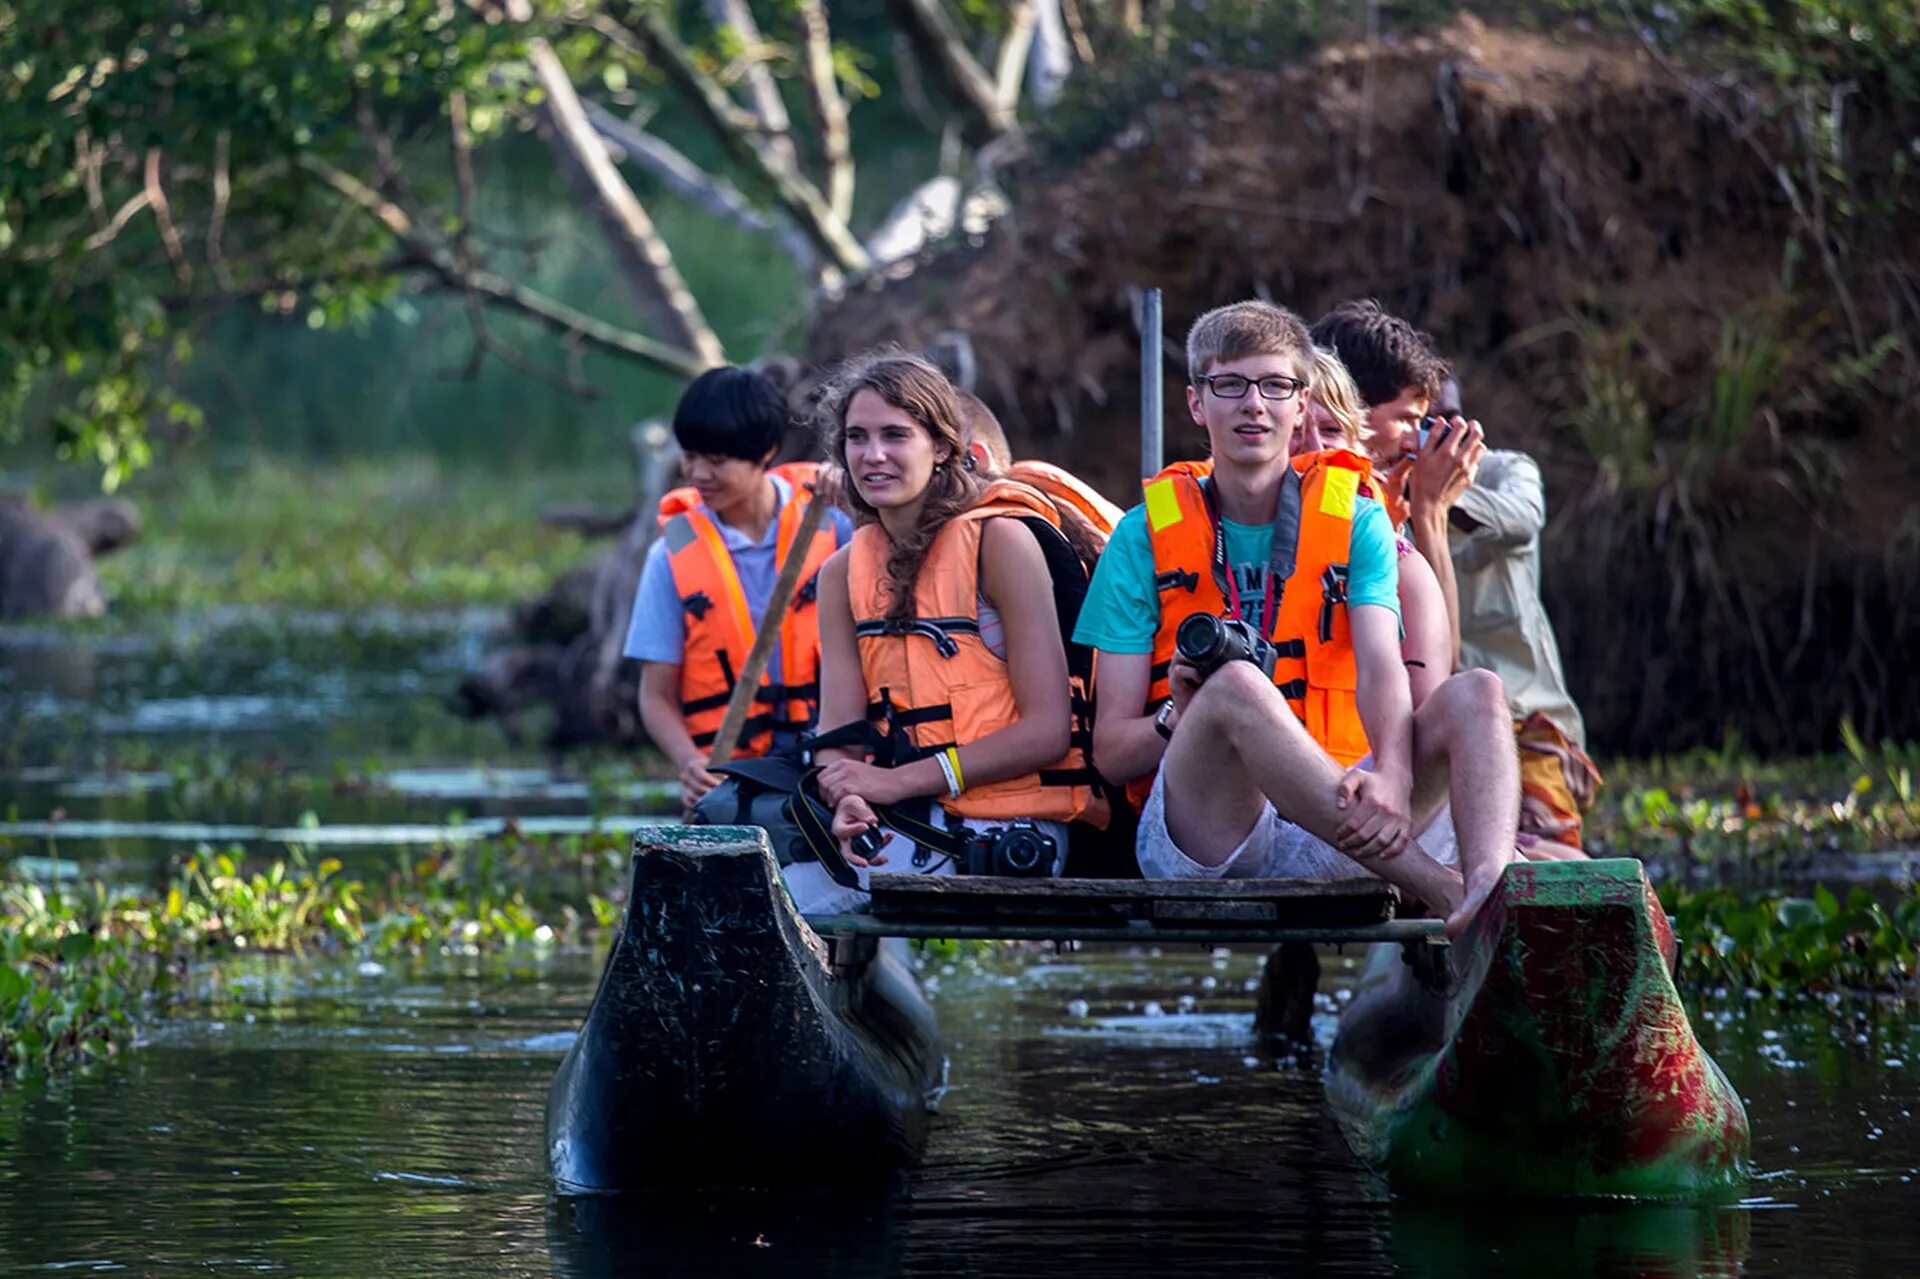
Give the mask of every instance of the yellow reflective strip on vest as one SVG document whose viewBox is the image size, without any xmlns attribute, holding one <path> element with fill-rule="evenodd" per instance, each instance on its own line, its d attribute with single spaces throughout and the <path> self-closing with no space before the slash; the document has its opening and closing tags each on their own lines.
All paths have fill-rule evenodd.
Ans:
<svg viewBox="0 0 1920 1279">
<path fill-rule="evenodd" d="M 1144 491 L 1146 511 L 1150 529 L 1156 533 L 1182 521 L 1183 516 L 1172 479 L 1158 479 L 1147 484 Z"/>
<path fill-rule="evenodd" d="M 1332 467 L 1325 470 L 1319 510 L 1320 514 L 1336 518 L 1350 520 L 1354 517 L 1354 506 L 1360 477 L 1358 472 L 1337 467 Z"/>
</svg>

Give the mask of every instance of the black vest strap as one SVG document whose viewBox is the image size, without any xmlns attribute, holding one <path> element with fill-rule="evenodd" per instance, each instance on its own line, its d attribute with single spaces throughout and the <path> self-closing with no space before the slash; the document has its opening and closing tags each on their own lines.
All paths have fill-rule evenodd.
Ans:
<svg viewBox="0 0 1920 1279">
<path fill-rule="evenodd" d="M 959 648 L 952 636 L 956 634 L 979 636 L 980 630 L 977 618 L 944 618 L 870 619 L 855 622 L 855 638 L 894 637 L 918 635 L 932 639 L 939 654 L 949 660 L 958 655 Z"/>
</svg>

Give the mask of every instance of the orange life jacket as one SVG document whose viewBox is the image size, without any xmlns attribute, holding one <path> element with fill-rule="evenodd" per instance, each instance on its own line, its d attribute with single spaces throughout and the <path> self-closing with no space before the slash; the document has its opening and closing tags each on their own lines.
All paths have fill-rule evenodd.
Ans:
<svg viewBox="0 0 1920 1279">
<path fill-rule="evenodd" d="M 1269 633 L 1278 651 L 1273 680 L 1316 741 L 1339 763 L 1351 766 L 1370 750 L 1355 698 L 1356 669 L 1346 604 L 1347 569 L 1356 499 L 1371 496 L 1369 463 L 1364 457 L 1344 449 L 1295 456 L 1282 499 L 1282 517 L 1290 506 L 1298 510 L 1299 528 L 1292 571 L 1282 584 Z M 1179 624 L 1194 613 L 1226 614 L 1229 602 L 1215 574 L 1215 520 L 1201 482 L 1211 473 L 1210 463 L 1177 463 L 1144 484 L 1146 515 L 1160 600 L 1160 620 L 1154 643 L 1150 706 L 1168 697 L 1168 674 Z M 1135 784 L 1142 800 L 1151 778 Z"/>
<path fill-rule="evenodd" d="M 1124 512 L 1079 478 L 1060 467 L 1042 461 L 1018 461 L 1009 466 L 1006 478 L 1029 485 L 1044 494 L 1058 506 L 1070 509 L 1080 516 L 1096 536 L 1099 547 L 1103 548 Z"/>
<path fill-rule="evenodd" d="M 871 724 L 909 750 L 891 760 L 894 766 L 983 738 L 1017 721 L 1019 712 L 1005 660 L 990 651 L 981 637 L 978 617 L 980 541 L 985 522 L 996 517 L 1037 518 L 1057 529 L 1059 515 L 1047 497 L 1024 484 L 1002 479 L 991 484 L 974 507 L 951 518 L 932 543 L 916 580 L 912 620 L 889 620 L 885 564 L 891 545 L 883 527 L 871 523 L 856 530 L 849 551 L 848 584 Z M 960 817 L 1083 820 L 1104 827 L 1109 813 L 1088 760 L 1090 725 L 1076 724 L 1068 754 L 1049 769 L 967 788 L 959 797 L 939 800 L 946 810 Z"/>
<path fill-rule="evenodd" d="M 680 670 L 679 705 L 694 744 L 704 750 L 713 744 L 754 636 L 755 626 L 731 556 L 712 514 L 691 487 L 672 490 L 661 501 L 658 514 L 674 584 L 686 614 L 686 638 Z M 814 724 L 818 709 L 819 653 L 814 578 L 837 547 L 834 529 L 823 521 L 807 547 L 799 584 L 780 626 L 780 681 L 764 675 L 733 755 L 740 758 L 762 755 L 770 748 L 775 731 L 796 733 Z M 819 464 L 799 461 L 770 469 L 769 474 L 786 480 L 792 493 L 777 515 L 775 564 L 784 565 L 812 497 Z"/>
</svg>

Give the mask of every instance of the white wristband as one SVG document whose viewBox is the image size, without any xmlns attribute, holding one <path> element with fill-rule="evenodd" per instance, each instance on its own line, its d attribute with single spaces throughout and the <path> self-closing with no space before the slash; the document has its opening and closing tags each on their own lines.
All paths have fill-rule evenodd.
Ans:
<svg viewBox="0 0 1920 1279">
<path fill-rule="evenodd" d="M 961 794 L 961 788 L 952 766 L 945 753 L 941 752 L 934 756 L 944 777 L 949 798 L 958 798 Z"/>
</svg>

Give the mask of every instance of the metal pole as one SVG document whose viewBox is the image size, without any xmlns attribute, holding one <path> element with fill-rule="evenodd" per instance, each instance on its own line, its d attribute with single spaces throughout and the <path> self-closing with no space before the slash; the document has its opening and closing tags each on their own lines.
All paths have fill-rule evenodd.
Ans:
<svg viewBox="0 0 1920 1279">
<path fill-rule="evenodd" d="M 1157 474 L 1163 467 L 1163 328 L 1162 295 L 1160 288 L 1150 288 L 1143 292 L 1140 319 L 1141 383 L 1141 473 L 1144 478 Z"/>
</svg>

